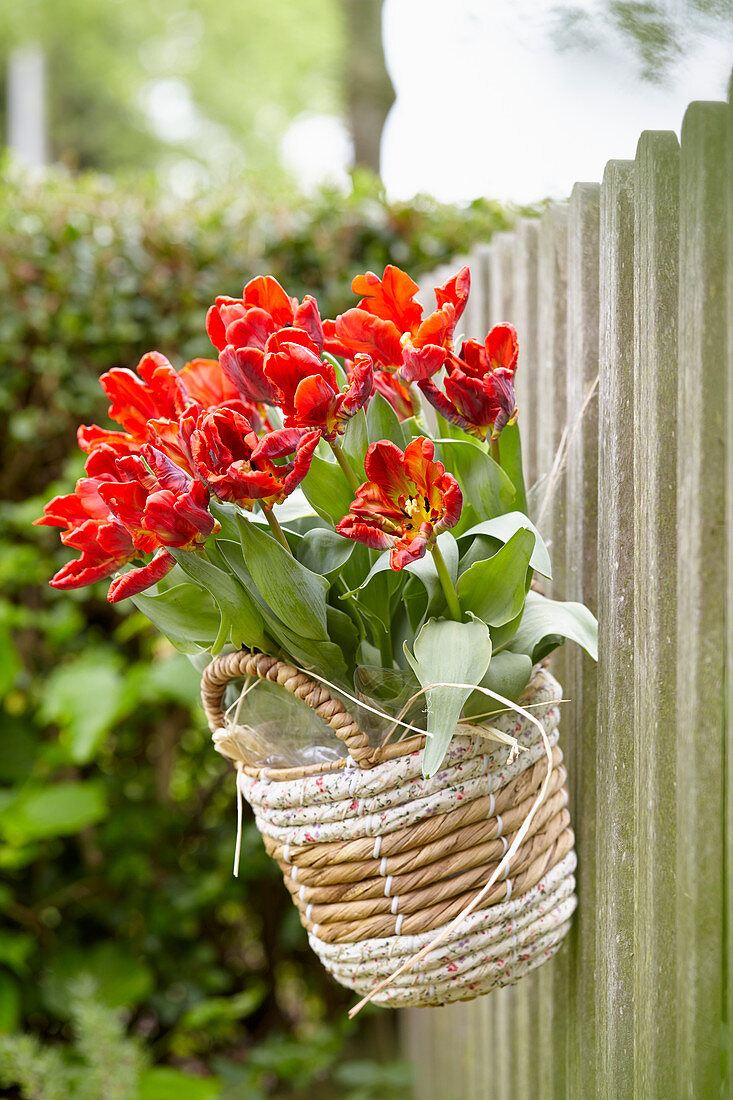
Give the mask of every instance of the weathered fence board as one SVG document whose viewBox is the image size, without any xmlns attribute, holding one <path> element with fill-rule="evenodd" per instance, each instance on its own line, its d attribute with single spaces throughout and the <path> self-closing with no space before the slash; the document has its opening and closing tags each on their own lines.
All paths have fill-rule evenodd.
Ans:
<svg viewBox="0 0 733 1100">
<path fill-rule="evenodd" d="M 631 1008 L 633 952 L 634 814 L 633 690 L 634 651 L 633 600 L 634 534 L 633 484 L 634 340 L 633 285 L 634 163 L 613 160 L 607 165 L 601 189 L 599 379 L 599 456 L 598 565 L 599 666 L 596 768 L 599 775 L 596 828 L 597 922 L 596 1062 L 600 1071 L 597 1095 L 617 1100 L 633 1095 L 633 1016 Z"/>
<path fill-rule="evenodd" d="M 675 998 L 675 915 L 669 901 L 674 895 L 676 826 L 675 817 L 676 754 L 668 743 L 670 730 L 674 728 L 676 705 L 676 536 L 677 316 L 679 240 L 679 144 L 674 133 L 643 133 L 637 149 L 635 191 L 635 301 L 634 380 L 636 403 L 643 415 L 634 416 L 635 584 L 634 602 L 635 696 L 634 753 L 636 764 L 635 820 L 638 857 L 635 862 L 634 979 L 633 991 L 636 1016 L 635 1091 L 638 1096 L 673 1096 L 676 1086 L 674 1060 L 668 1056 L 675 1043 L 675 1017 L 670 1008 Z M 643 852 L 654 853 L 654 859 L 640 857 Z"/>
<path fill-rule="evenodd" d="M 713 1096 L 719 1081 L 724 994 L 722 925 L 724 905 L 722 866 L 724 859 L 724 726 L 722 705 L 725 652 L 725 466 L 726 384 L 725 249 L 727 242 L 724 194 L 725 105 L 694 103 L 688 108 L 682 127 L 680 166 L 680 245 L 678 443 L 677 724 L 677 943 L 677 1050 L 680 1096 Z"/>
<path fill-rule="evenodd" d="M 570 430 L 566 471 L 565 598 L 585 603 L 597 614 L 598 422 L 599 256 L 600 185 L 579 182 L 574 188 L 569 202 L 567 301 L 567 422 Z M 596 670 L 593 661 L 577 647 L 570 647 L 565 655 L 565 696 L 573 702 L 563 708 L 563 741 L 569 776 L 569 807 L 576 834 L 578 861 L 577 884 L 579 915 L 571 929 L 567 954 L 568 996 L 561 1018 L 565 1033 L 558 1041 L 567 1063 L 565 1090 L 558 1088 L 555 1095 L 592 1096 L 595 1086 L 594 1061 L 582 1053 L 595 1049 L 595 921 L 581 917 L 596 912 L 595 858 L 597 774 L 596 763 Z"/>
<path fill-rule="evenodd" d="M 727 340 L 727 391 L 728 395 L 726 440 L 727 466 L 726 530 L 727 548 L 727 656 L 725 705 L 726 737 L 725 755 L 726 761 L 726 837 L 725 850 L 727 941 L 727 1001 L 728 1011 L 726 1045 L 728 1052 L 733 1051 L 733 1012 L 729 1011 L 733 1003 L 733 708 L 729 702 L 733 697 L 733 449 L 729 441 L 733 439 L 733 77 L 730 78 L 728 103 L 726 168 L 727 182 Z"/>
<path fill-rule="evenodd" d="M 539 224 L 537 220 L 524 219 L 518 225 L 515 236 L 514 297 L 515 312 L 512 320 L 517 330 L 521 349 L 521 365 L 517 373 L 516 394 L 518 405 L 522 410 L 522 441 L 524 470 L 528 485 L 533 483 L 537 476 L 537 433 L 534 418 L 538 404 L 530 399 L 530 382 L 537 377 L 538 359 L 537 333 L 538 311 L 538 284 Z"/>
<path fill-rule="evenodd" d="M 600 615 L 599 669 L 575 648 L 554 655 L 554 667 L 565 689 L 562 743 L 568 765 L 571 813 L 577 837 L 579 907 L 566 943 L 556 958 L 514 986 L 460 1006 L 406 1013 L 405 1045 L 416 1068 L 416 1094 L 423 1100 L 525 1100 L 730 1095 L 733 1040 L 733 739 L 733 661 L 733 445 L 733 401 L 728 397 L 733 367 L 733 104 L 691 104 L 678 142 L 673 133 L 644 133 L 633 162 L 609 162 L 602 184 L 576 184 L 568 204 L 551 203 L 539 218 L 525 218 L 470 257 L 477 300 L 466 315 L 466 334 L 481 339 L 492 322 L 511 320 L 520 334 L 518 393 L 527 481 L 537 481 L 530 508 L 552 546 L 554 598 L 580 600 Z M 564 434 L 566 453 L 543 509 L 543 495 Z"/>
</svg>

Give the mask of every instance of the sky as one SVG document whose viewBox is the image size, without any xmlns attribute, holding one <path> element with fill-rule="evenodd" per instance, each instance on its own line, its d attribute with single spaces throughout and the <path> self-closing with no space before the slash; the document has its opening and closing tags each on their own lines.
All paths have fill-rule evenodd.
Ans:
<svg viewBox="0 0 733 1100">
<path fill-rule="evenodd" d="M 576 180 L 600 180 L 607 160 L 633 157 L 640 132 L 645 129 L 679 129 L 686 106 L 693 99 L 724 99 L 733 60 L 733 33 L 702 36 L 664 87 L 643 82 L 630 46 L 607 31 L 599 47 L 591 53 L 558 50 L 553 42 L 554 0 L 384 0 L 385 59 L 398 96 L 386 123 L 382 147 L 383 177 L 390 199 L 408 198 L 422 190 L 444 201 L 468 201 L 480 195 L 523 203 L 547 197 L 566 198 Z M 292 126 L 285 141 L 285 154 L 304 182 L 314 182 L 325 168 L 334 179 L 343 174 L 348 160 L 348 140 L 338 119 L 304 117 Z M 306 152 L 315 146 L 323 151 L 316 169 Z M 574 6 L 594 11 L 593 0 L 573 0 Z"/>
</svg>

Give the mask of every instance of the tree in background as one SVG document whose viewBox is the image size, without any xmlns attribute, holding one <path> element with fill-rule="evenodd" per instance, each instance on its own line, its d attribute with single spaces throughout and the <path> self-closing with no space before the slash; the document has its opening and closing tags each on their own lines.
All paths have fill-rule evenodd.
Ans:
<svg viewBox="0 0 733 1100">
<path fill-rule="evenodd" d="M 351 134 L 353 139 L 355 167 L 366 167 L 378 175 L 380 171 L 380 152 L 382 131 L 389 111 L 395 99 L 395 93 L 385 62 L 383 46 L 382 21 L 383 0 L 341 0 L 347 32 L 348 50 L 346 55 L 345 84 Z"/>
<path fill-rule="evenodd" d="M 311 0 L 306 12 L 298 0 L 278 0 L 266 6 L 255 0 L 233 0 L 225 6 L 210 0 L 161 0 L 154 6 L 138 0 L 31 0 L 27 4 L 0 6 L 0 70 L 6 66 L 10 51 L 33 40 L 45 54 L 48 87 L 47 106 L 51 159 L 65 161 L 70 167 L 110 171 L 153 168 L 183 160 L 219 169 L 244 170 L 255 187 L 281 185 L 285 173 L 280 157 L 280 142 L 290 123 L 302 113 L 348 116 L 357 164 L 379 172 L 379 146 L 383 124 L 394 97 L 382 50 L 382 0 Z"/>
</svg>

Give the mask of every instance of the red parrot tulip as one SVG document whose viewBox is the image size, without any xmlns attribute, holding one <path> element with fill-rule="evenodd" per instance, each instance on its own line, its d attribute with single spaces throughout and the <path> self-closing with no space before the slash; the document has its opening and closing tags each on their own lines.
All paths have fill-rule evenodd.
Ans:
<svg viewBox="0 0 733 1100">
<path fill-rule="evenodd" d="M 146 444 L 142 448 L 142 455 L 129 453 L 120 455 L 113 445 L 102 443 L 92 449 L 86 464 L 89 477 L 80 479 L 73 494 L 57 497 L 44 507 L 44 515 L 34 523 L 63 527 L 62 543 L 81 551 L 81 557 L 66 564 L 50 582 L 55 588 L 78 588 L 109 576 L 126 563 L 143 555 L 157 551 L 152 561 L 125 574 L 112 583 L 108 595 L 110 602 L 138 593 L 163 577 L 175 564 L 173 557 L 162 547 L 193 549 L 202 544 L 218 526 L 207 509 L 209 491 L 200 483 L 191 479 L 160 451 Z"/>
<path fill-rule="evenodd" d="M 82 478 L 77 483 L 74 493 L 55 497 L 44 506 L 44 515 L 33 521 L 35 525 L 57 526 L 64 529 L 60 539 L 63 543 L 81 552 L 80 557 L 69 561 L 55 574 L 50 583 L 54 588 L 63 589 L 83 587 L 109 576 L 139 553 L 125 527 L 117 521 L 97 491 L 102 482 L 93 478 Z M 149 550 L 154 549 L 157 544 L 151 536 Z"/>
<path fill-rule="evenodd" d="M 301 303 L 288 295 L 273 276 L 257 277 L 245 285 L 242 299 L 219 297 L 208 312 L 206 323 L 210 339 L 219 352 L 222 370 L 243 399 L 259 403 L 276 404 L 276 393 L 262 374 L 265 348 L 268 338 L 280 329 L 295 328 L 307 334 L 320 352 L 324 345 L 324 333 L 316 300 L 307 294 Z"/>
<path fill-rule="evenodd" d="M 280 503 L 299 485 L 308 471 L 313 453 L 320 437 L 318 430 L 306 433 L 299 430 L 287 429 L 271 432 L 259 441 L 245 417 L 233 410 L 224 408 L 212 411 L 202 417 L 191 438 L 191 450 L 196 469 L 217 496 L 224 500 L 234 501 L 251 511 L 256 500 L 268 508 Z M 279 464 L 274 461 L 290 454 L 295 454 L 292 460 Z"/>
<path fill-rule="evenodd" d="M 350 514 L 343 518 L 336 527 L 337 532 L 377 550 L 390 549 L 390 565 L 395 571 L 422 557 L 434 543 L 438 534 L 456 525 L 462 509 L 462 494 L 456 479 L 445 471 L 443 464 L 433 460 L 434 444 L 424 437 L 419 437 L 407 445 L 404 453 L 393 443 L 383 440 L 369 445 L 365 461 L 365 470 L 369 480 L 358 488 L 356 500 L 350 506 Z"/>
<path fill-rule="evenodd" d="M 333 442 L 345 429 L 346 422 L 366 404 L 372 394 L 373 374 L 372 360 L 366 355 L 357 355 L 351 367 L 348 385 L 344 391 L 340 392 L 332 364 L 321 360 L 316 346 L 305 333 L 299 333 L 297 343 L 291 340 L 297 329 L 276 332 L 268 341 L 264 367 L 265 378 L 276 388 L 278 402 L 285 415 L 285 428 L 318 428 L 325 439 Z"/>
<path fill-rule="evenodd" d="M 491 438 L 498 438 L 505 425 L 515 423 L 517 412 L 514 389 L 514 379 L 518 358 L 518 345 L 516 331 L 510 324 L 503 323 L 493 327 L 487 336 L 484 347 L 476 340 L 468 340 L 462 345 L 460 357 L 451 357 L 444 383 L 445 393 L 440 392 L 431 380 L 420 381 L 420 388 L 432 405 L 448 420 L 483 440 L 490 431 Z"/>
<path fill-rule="evenodd" d="M 420 288 L 409 276 L 398 268 L 388 264 L 381 280 L 372 271 L 356 277 L 352 284 L 353 291 L 364 296 L 357 307 L 347 311 L 336 319 L 334 337 L 352 352 L 368 353 L 384 370 L 399 371 L 400 378 L 408 383 L 431 377 L 440 370 L 453 346 L 452 342 L 456 324 L 465 309 L 470 287 L 469 268 L 464 267 L 442 287 L 436 289 L 437 309 L 423 319 L 423 307 L 414 299 Z"/>
</svg>

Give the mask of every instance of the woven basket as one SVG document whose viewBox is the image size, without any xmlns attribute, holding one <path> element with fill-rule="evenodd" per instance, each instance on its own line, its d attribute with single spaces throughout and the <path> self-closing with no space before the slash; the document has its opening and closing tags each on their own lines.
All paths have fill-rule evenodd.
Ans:
<svg viewBox="0 0 733 1100">
<path fill-rule="evenodd" d="M 268 853 L 277 860 L 312 946 L 326 968 L 342 984 L 363 995 L 436 937 L 475 897 L 504 856 L 548 777 L 548 759 L 538 727 L 513 713 L 492 719 L 492 726 L 514 736 L 525 749 L 509 764 L 507 747 L 478 734 L 454 736 L 440 772 L 428 779 L 422 777 L 420 750 L 425 738 L 416 736 L 376 749 L 338 699 L 303 673 L 266 655 L 242 651 L 213 660 L 203 674 L 202 698 L 217 749 L 237 764 L 239 789 L 250 804 Z M 516 981 L 558 951 L 576 904 L 574 840 L 567 809 L 566 774 L 558 741 L 560 685 L 545 668 L 537 666 L 521 701 L 540 721 L 552 749 L 552 770 L 545 796 L 510 864 L 480 905 L 438 947 L 374 996 L 375 1003 L 393 1006 L 437 1005 L 470 998 Z M 227 735 L 220 702 L 229 681 L 253 676 L 276 682 L 315 710 L 347 745 L 348 757 L 325 764 L 280 769 L 250 767 L 237 758 L 236 740 Z"/>
</svg>

